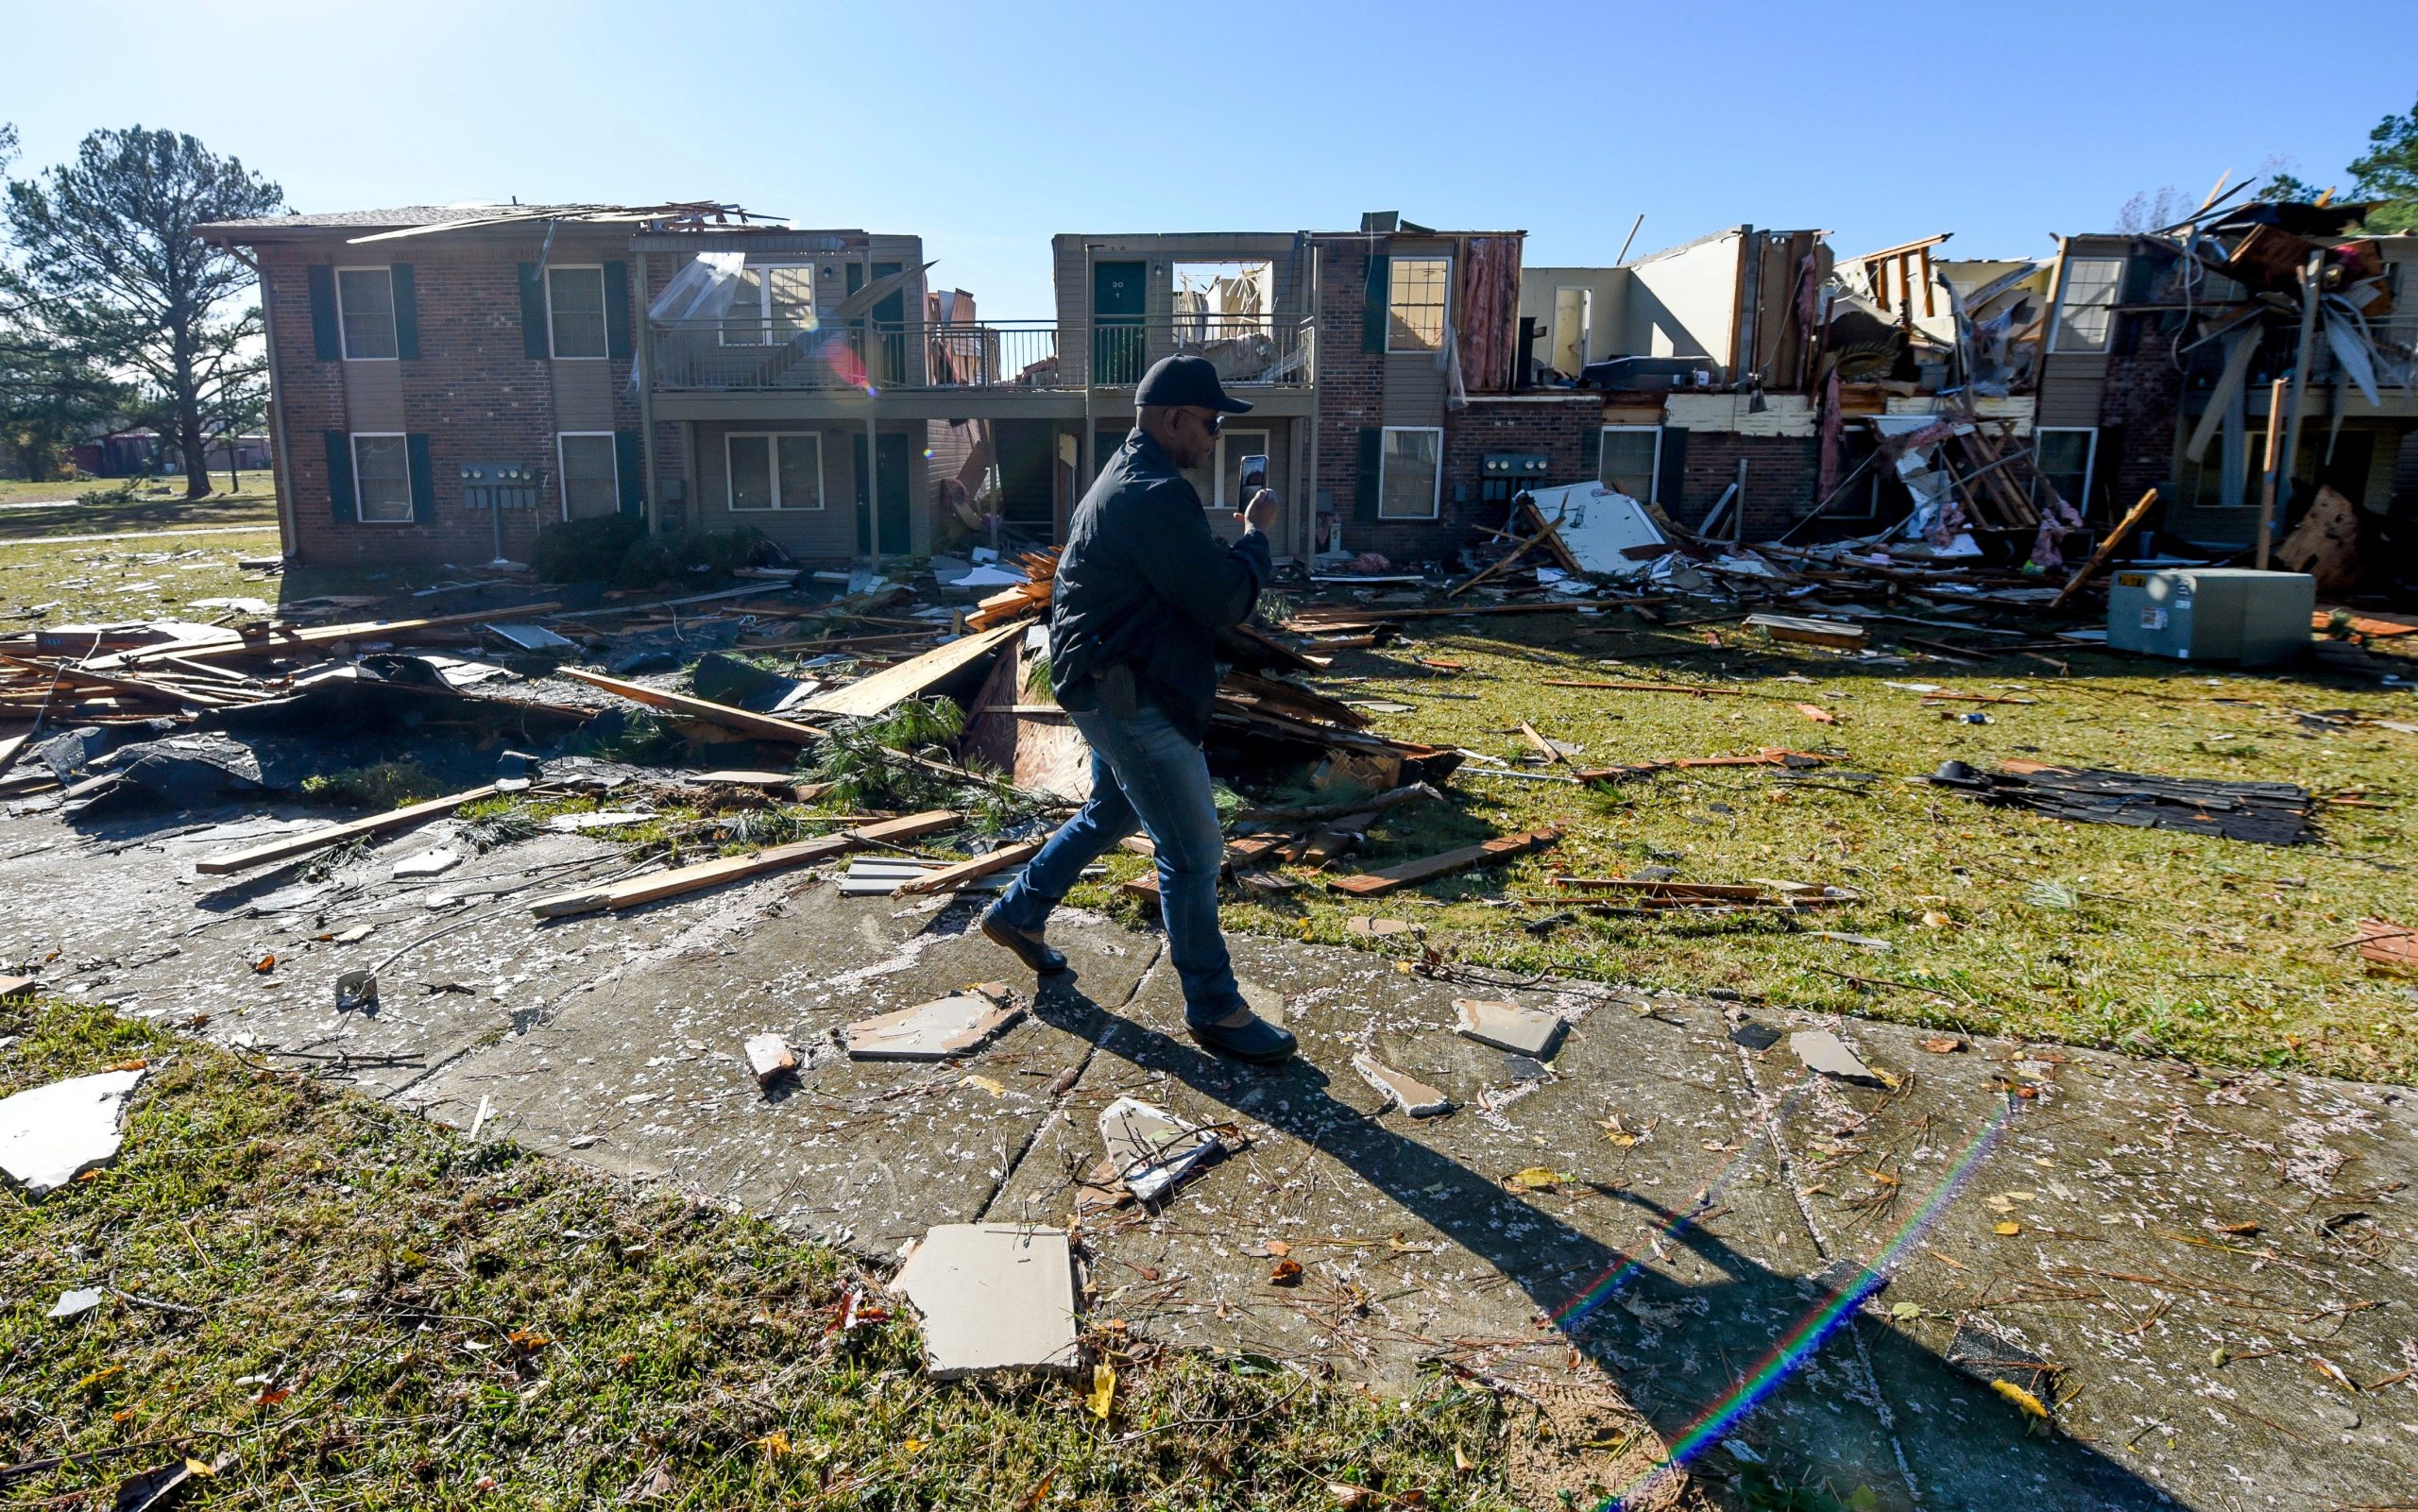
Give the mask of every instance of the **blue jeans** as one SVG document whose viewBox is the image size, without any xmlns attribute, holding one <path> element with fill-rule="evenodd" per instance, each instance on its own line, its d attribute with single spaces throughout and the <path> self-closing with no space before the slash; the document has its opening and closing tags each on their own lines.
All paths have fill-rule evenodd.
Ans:
<svg viewBox="0 0 2418 1512">
<path fill-rule="evenodd" d="M 1010 887 L 996 909 L 998 917 L 1013 927 L 1037 932 L 1087 864 L 1138 827 L 1147 830 L 1155 846 L 1162 915 L 1191 1022 L 1199 1025 L 1225 1017 L 1243 1005 L 1219 926 L 1218 888 L 1225 848 L 1203 754 L 1155 707 L 1145 703 L 1130 720 L 1097 711 L 1069 712 L 1069 718 L 1092 747 L 1092 794 L 1081 809 L 1048 841 Z"/>
</svg>

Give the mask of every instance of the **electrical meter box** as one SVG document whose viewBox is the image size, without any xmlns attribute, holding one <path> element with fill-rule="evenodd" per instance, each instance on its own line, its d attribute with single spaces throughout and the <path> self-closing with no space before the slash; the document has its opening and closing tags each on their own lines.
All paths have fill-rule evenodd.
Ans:
<svg viewBox="0 0 2418 1512">
<path fill-rule="evenodd" d="M 2107 642 L 2110 648 L 2180 659 L 2265 665 L 2300 659 L 2309 649 L 2316 584 L 2310 575 L 2239 569 L 2119 570 L 2110 587 Z"/>
</svg>

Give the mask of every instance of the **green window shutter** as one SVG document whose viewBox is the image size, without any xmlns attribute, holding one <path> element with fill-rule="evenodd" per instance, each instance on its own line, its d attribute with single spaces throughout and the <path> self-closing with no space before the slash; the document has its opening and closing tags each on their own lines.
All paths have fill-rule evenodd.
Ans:
<svg viewBox="0 0 2418 1512">
<path fill-rule="evenodd" d="M 409 433 L 406 437 L 407 464 L 414 521 L 421 525 L 433 524 L 435 509 L 434 476 L 429 435 L 424 433 Z"/>
<path fill-rule="evenodd" d="M 398 356 L 404 360 L 417 360 L 420 356 L 417 313 L 416 278 L 414 264 L 400 263 L 390 266 Z"/>
<path fill-rule="evenodd" d="M 1363 351 L 1382 354 L 1387 350 L 1389 327 L 1390 257 L 1379 252 L 1369 257 L 1364 297 Z"/>
<path fill-rule="evenodd" d="M 355 484 L 348 433 L 340 430 L 331 430 L 324 433 L 329 479 L 329 488 L 334 523 L 347 526 L 357 521 Z"/>
<path fill-rule="evenodd" d="M 618 479 L 619 510 L 624 515 L 642 516 L 644 512 L 644 493 L 640 432 L 634 428 L 621 428 L 614 433 Z"/>
<path fill-rule="evenodd" d="M 518 265 L 521 320 L 525 357 L 544 361 L 551 355 L 544 285 L 538 265 L 533 263 L 522 263 Z"/>
<path fill-rule="evenodd" d="M 615 360 L 628 360 L 632 354 L 629 299 L 628 263 L 615 261 L 603 263 L 603 277 L 607 349 L 607 358 Z"/>
<path fill-rule="evenodd" d="M 315 358 L 321 361 L 337 361 L 341 355 L 340 337 L 334 271 L 332 265 L 313 264 L 306 269 Z"/>
<path fill-rule="evenodd" d="M 1380 518 L 1379 508 L 1383 448 L 1383 427 L 1362 427 L 1358 433 L 1355 520 L 1365 523 L 1376 523 Z"/>
<path fill-rule="evenodd" d="M 1683 479 L 1688 431 L 1684 428 L 1665 426 L 1661 433 L 1660 462 L 1655 488 L 1656 497 L 1652 501 L 1667 511 L 1675 511 L 1683 501 Z"/>
<path fill-rule="evenodd" d="M 1584 481 L 1597 478 L 1601 469 L 1601 451 L 1603 433 L 1600 425 L 1591 425 L 1582 431 L 1579 446 L 1578 467 Z"/>
</svg>

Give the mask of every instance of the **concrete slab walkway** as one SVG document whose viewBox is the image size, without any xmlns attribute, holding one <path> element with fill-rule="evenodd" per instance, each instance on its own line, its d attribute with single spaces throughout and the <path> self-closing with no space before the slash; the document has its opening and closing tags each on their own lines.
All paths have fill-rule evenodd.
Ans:
<svg viewBox="0 0 2418 1512">
<path fill-rule="evenodd" d="M 761 1213 L 797 1231 L 881 1259 L 940 1222 L 1071 1223 L 1089 1256 L 1088 1316 L 1167 1343 L 1252 1352 L 1394 1387 L 1439 1368 L 1522 1394 L 1549 1415 L 1581 1396 L 1726 1470 L 1752 1457 L 1896 1507 L 2356 1507 L 2405 1504 L 2418 1480 L 2418 1289 L 2411 1227 L 2418 1131 L 2406 1090 L 2193 1067 L 1986 1040 L 1941 1053 L 1934 1033 L 1644 989 L 1407 975 L 1385 955 L 1237 941 L 1243 978 L 1280 994 L 1305 1056 L 1274 1071 L 1214 1060 L 1183 1037 L 1178 990 L 1154 935 L 1073 916 L 1054 929 L 1077 973 L 1042 990 L 970 929 L 967 905 L 841 898 L 827 882 L 791 874 L 622 915 L 531 924 L 526 897 L 622 865 L 601 842 L 553 835 L 485 852 L 436 879 L 392 881 L 397 856 L 465 839 L 433 828 L 377 851 L 230 884 L 192 874 L 193 858 L 290 820 L 78 828 L 31 814 L 0 835 L 11 950 L 60 991 L 161 1017 L 273 1062 L 338 1076 L 455 1124 Z M 1077 1181 L 1099 1158 L 1098 1112 L 1129 1095 L 1249 1142 L 1155 1210 L 1078 1211 Z M 1030 1013 L 976 1056 L 944 1064 L 850 1062 L 828 1035 L 841 1023 L 1003 978 Z M 1505 996 L 1571 1024 L 1546 1074 L 1452 1033 L 1454 997 Z M 1454 1115 L 1410 1120 L 1349 1068 L 1364 1051 L 1450 1094 Z M 1790 1053 L 1789 1030 L 1831 1026 L 1877 1074 L 1869 1084 L 1815 1076 Z M 746 1035 L 784 1032 L 804 1062 L 796 1084 L 763 1094 L 740 1056 Z M 383 960 L 376 1014 L 336 1012 L 334 976 Z M 1615 1482 L 1650 1467 L 1653 1449 L 1603 1436 L 1592 1470 Z"/>
</svg>

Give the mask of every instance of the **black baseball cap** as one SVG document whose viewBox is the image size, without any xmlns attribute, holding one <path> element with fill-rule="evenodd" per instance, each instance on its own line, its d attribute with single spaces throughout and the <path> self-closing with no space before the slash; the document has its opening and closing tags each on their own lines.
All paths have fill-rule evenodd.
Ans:
<svg viewBox="0 0 2418 1512">
<path fill-rule="evenodd" d="M 1136 391 L 1136 406 L 1187 406 L 1237 414 L 1251 412 L 1252 404 L 1225 394 L 1214 365 L 1202 356 L 1185 354 L 1166 356 L 1153 365 L 1142 378 Z"/>
</svg>

